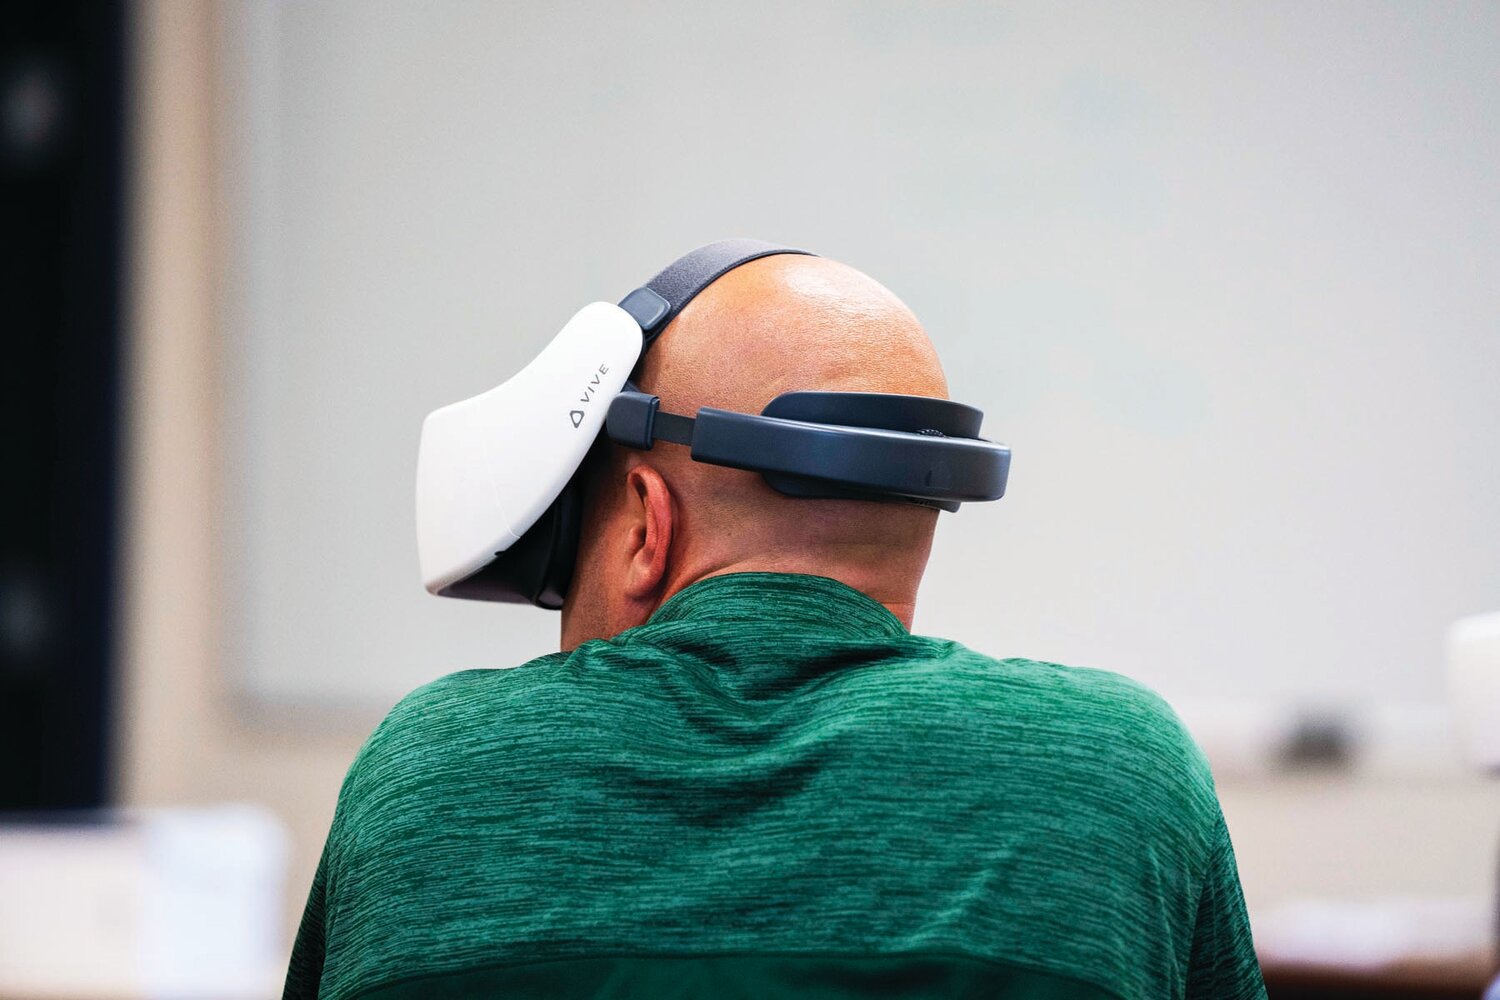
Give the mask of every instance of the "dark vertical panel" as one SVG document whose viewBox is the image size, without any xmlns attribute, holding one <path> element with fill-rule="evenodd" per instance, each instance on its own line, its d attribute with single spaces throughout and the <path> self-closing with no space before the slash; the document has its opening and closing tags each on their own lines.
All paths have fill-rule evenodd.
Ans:
<svg viewBox="0 0 1500 1000">
<path fill-rule="evenodd" d="M 124 85 L 124 12 L 120 4 L 63 1 L 5 5 L 0 58 L 0 216 L 5 265 L 0 274 L 0 464 L 4 485 L 0 492 L 0 809 L 46 810 L 100 806 L 107 796 L 118 453 Z"/>
</svg>

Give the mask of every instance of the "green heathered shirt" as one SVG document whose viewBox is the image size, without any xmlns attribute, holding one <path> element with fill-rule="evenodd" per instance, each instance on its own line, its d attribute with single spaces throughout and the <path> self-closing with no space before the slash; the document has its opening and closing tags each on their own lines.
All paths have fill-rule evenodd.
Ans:
<svg viewBox="0 0 1500 1000">
<path fill-rule="evenodd" d="M 1002 997 L 1018 999 L 1264 998 L 1229 840 L 1204 758 L 1162 699 L 1119 675 L 1025 660 L 995 660 L 945 640 L 910 635 L 881 604 L 829 578 L 760 573 L 714 577 L 681 591 L 641 627 L 512 669 L 467 671 L 433 682 L 402 700 L 366 742 L 348 775 L 291 960 L 285 996 L 345 998 L 549 997 Z"/>
</svg>

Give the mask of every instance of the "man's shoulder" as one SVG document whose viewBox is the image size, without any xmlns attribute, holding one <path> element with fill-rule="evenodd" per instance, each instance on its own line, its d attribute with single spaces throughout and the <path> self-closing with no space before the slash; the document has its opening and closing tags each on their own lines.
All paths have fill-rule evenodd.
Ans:
<svg viewBox="0 0 1500 1000">
<path fill-rule="evenodd" d="M 944 641 L 934 644 L 942 670 L 925 672 L 933 685 L 960 687 L 973 704 L 1004 714 L 1020 715 L 1037 724 L 1051 723 L 1096 732 L 1100 729 L 1125 729 L 1135 733 L 1158 736 L 1173 741 L 1190 740 L 1176 714 L 1165 699 L 1141 681 L 1107 670 L 1018 657 L 994 658 L 955 642 Z"/>
<path fill-rule="evenodd" d="M 1196 745 L 1169 704 L 1146 684 L 1111 671 L 1019 657 L 994 658 L 952 641 L 915 636 L 897 652 L 888 649 L 869 670 L 845 669 L 833 684 L 857 700 L 860 688 L 871 688 L 881 703 L 904 702 L 909 719 L 919 724 L 941 718 L 966 730 L 1003 728 L 1062 746 L 1083 742 L 1100 748 L 1117 760 L 1138 753 L 1176 756 L 1193 771 L 1203 765 Z M 513 668 L 465 670 L 444 676 L 415 689 L 394 706 L 366 743 L 361 758 L 431 745 L 462 746 L 475 734 L 491 745 L 498 730 L 518 738 L 533 720 L 552 730 L 561 724 L 558 701 L 619 691 L 619 674 L 604 689 L 596 690 L 586 679 L 597 659 L 624 660 L 609 643 L 594 643 L 602 648 L 548 654 Z M 630 661 L 650 657 L 634 649 Z"/>
<path fill-rule="evenodd" d="M 965 783 L 997 782 L 1040 787 L 1088 787 L 1180 816 L 1215 812 L 1216 800 L 1207 762 L 1169 704 L 1146 685 L 1117 673 L 1026 658 L 992 658 L 955 642 L 912 636 L 872 651 L 869 663 L 841 659 L 837 670 L 808 686 L 806 712 L 821 713 L 851 746 L 868 744 L 874 761 L 897 745 L 910 767 L 962 771 Z M 465 788 L 481 771 L 491 783 L 535 773 L 539 761 L 552 770 L 608 747 L 611 736 L 601 726 L 660 725 L 683 692 L 665 679 L 650 647 L 593 643 L 571 653 L 554 653 L 513 668 L 462 671 L 425 684 L 401 700 L 364 744 L 343 789 L 346 805 L 354 806 L 372 792 L 384 799 L 394 787 Z"/>
<path fill-rule="evenodd" d="M 468 710 L 482 707 L 493 701 L 514 698 L 541 679 L 547 669 L 565 659 L 565 654 L 553 653 L 541 656 L 515 667 L 466 669 L 443 675 L 412 690 L 395 704 L 381 723 L 380 729 L 423 728 L 450 716 L 463 717 Z"/>
<path fill-rule="evenodd" d="M 478 749 L 490 755 L 500 754 L 523 738 L 523 730 L 515 724 L 516 713 L 526 714 L 529 690 L 547 682 L 549 670 L 567 659 L 564 653 L 543 655 L 518 667 L 456 671 L 422 685 L 397 701 L 365 741 L 348 771 L 341 798 L 357 797 L 367 777 L 388 785 L 403 778 L 443 772 L 450 767 L 463 767 L 458 759 Z"/>
<path fill-rule="evenodd" d="M 466 709 L 488 708 L 491 702 L 515 699 L 536 685 L 545 682 L 550 670 L 568 660 L 568 653 L 555 652 L 540 656 L 514 667 L 465 669 L 444 675 L 415 688 L 396 703 L 381 724 L 381 728 L 423 727 L 435 721 L 434 716 L 455 713 L 462 715 Z"/>
<path fill-rule="evenodd" d="M 1047 766 L 1075 777 L 1085 776 L 1102 787 L 1129 784 L 1134 790 L 1153 789 L 1188 806 L 1211 809 L 1217 804 L 1210 771 L 1200 748 L 1167 701 L 1144 683 L 1115 672 L 1026 658 L 993 658 L 954 642 L 942 642 L 935 669 L 914 671 L 906 689 L 914 715 L 931 715 L 923 705 L 952 706 L 941 714 L 951 726 L 953 739 L 963 741 L 977 756 L 995 756 L 998 764 L 1043 753 Z"/>
</svg>

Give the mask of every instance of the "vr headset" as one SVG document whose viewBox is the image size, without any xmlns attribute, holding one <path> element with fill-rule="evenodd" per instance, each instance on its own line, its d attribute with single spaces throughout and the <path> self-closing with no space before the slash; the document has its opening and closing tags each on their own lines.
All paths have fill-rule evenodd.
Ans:
<svg viewBox="0 0 1500 1000">
<path fill-rule="evenodd" d="M 691 416 L 661 412 L 658 398 L 638 390 L 628 379 L 644 352 L 688 303 L 722 274 L 760 257 L 807 252 L 755 240 L 724 240 L 692 250 L 615 305 L 597 301 L 582 308 L 532 363 L 497 388 L 431 412 L 423 424 L 418 461 L 416 500 L 419 561 L 425 589 L 438 596 L 532 604 L 557 610 L 566 598 L 577 553 L 582 508 L 580 467 L 602 429 L 615 444 L 649 451 L 658 441 L 689 447 L 694 461 L 759 472 L 774 490 L 795 497 L 860 499 L 915 503 L 954 512 L 962 502 L 998 500 L 1005 492 L 1010 449 L 980 438 L 981 410 L 943 399 L 879 393 L 803 391 L 781 394 L 756 415 L 704 407 Z"/>
</svg>

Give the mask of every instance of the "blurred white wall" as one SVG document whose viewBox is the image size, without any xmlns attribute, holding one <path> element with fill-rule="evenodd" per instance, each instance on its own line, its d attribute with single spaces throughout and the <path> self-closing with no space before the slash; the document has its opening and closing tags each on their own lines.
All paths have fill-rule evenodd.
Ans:
<svg viewBox="0 0 1500 1000">
<path fill-rule="evenodd" d="M 821 3 L 360 3 L 230 5 L 222 41 L 225 376 L 231 670 L 257 698 L 382 708 L 414 686 L 458 668 L 514 665 L 555 646 L 554 615 L 431 600 L 417 585 L 411 489 L 418 427 L 428 409 L 495 385 L 523 365 L 583 302 L 622 295 L 686 248 L 729 234 L 801 244 L 860 266 L 904 296 L 929 327 L 958 397 L 986 410 L 986 429 L 1016 452 L 1010 496 L 945 517 L 916 624 L 986 651 L 1118 669 L 1181 699 L 1441 703 L 1441 638 L 1450 620 L 1500 606 L 1500 328 L 1499 85 L 1493 71 L 1500 21 L 1496 5 Z"/>
<path fill-rule="evenodd" d="M 368 728 L 330 726 L 329 720 L 256 715 L 235 692 L 222 657 L 225 555 L 218 540 L 223 528 L 222 335 L 216 320 L 221 232 L 214 140 L 219 103 L 214 69 L 219 9 L 210 3 L 149 0 L 135 5 L 134 96 L 130 290 L 131 312 L 127 383 L 125 561 L 117 798 L 126 806 L 170 806 L 239 800 L 264 804 L 287 823 L 293 838 L 282 935 L 287 943 L 313 875 L 343 775 Z"/>
<path fill-rule="evenodd" d="M 1437 587 L 1386 654 L 1346 627 L 1352 652 L 1314 686 L 1367 675 L 1389 696 L 1434 701 L 1442 617 L 1463 600 L 1494 599 L 1494 528 L 1462 505 L 1493 495 L 1494 465 L 1444 450 L 1495 432 L 1481 364 L 1493 360 L 1495 201 L 1463 197 L 1483 180 L 1465 136 L 1493 143 L 1496 119 L 1475 103 L 1494 98 L 1466 74 L 1494 38 L 1493 7 L 1440 9 L 1473 21 L 1464 32 L 1442 29 L 1410 7 L 1394 37 L 1341 30 L 1352 11 L 1389 27 L 1396 14 L 1361 7 L 1241 13 L 1215 44 L 1174 27 L 1178 44 L 1152 50 L 1202 90 L 1190 98 L 1200 127 L 1219 121 L 1220 175 L 1172 214 L 1173 226 L 1120 217 L 1106 161 L 1089 159 L 1095 142 L 1121 155 L 1142 143 L 1164 170 L 1185 141 L 1181 118 L 1076 141 L 1081 161 L 999 164 L 1031 178 L 990 183 L 965 140 L 942 147 L 921 131 L 926 114 L 951 122 L 989 120 L 973 108 L 931 100 L 948 69 L 966 80 L 1001 73 L 995 99 L 1024 119 L 1024 108 L 1062 99 L 1026 78 L 1025 62 L 1078 43 L 1107 70 L 1146 28 L 1079 14 L 1012 53 L 1013 60 L 957 44 L 981 35 L 982 14 L 943 7 L 948 27 L 925 27 L 902 8 L 876 5 L 886 25 L 861 44 L 917 47 L 928 54 L 922 73 L 884 62 L 903 129 L 875 146 L 826 82 L 823 65 L 846 66 L 845 51 L 804 51 L 751 69 L 716 65 L 702 39 L 736 33 L 759 54 L 772 52 L 770 28 L 694 20 L 656 43 L 673 47 L 651 99 L 666 124 L 655 133 L 606 123 L 606 145 L 582 163 L 555 161 L 549 146 L 605 120 L 574 121 L 533 110 L 491 160 L 464 155 L 481 123 L 442 119 L 412 89 L 435 75 L 445 87 L 516 100 L 471 52 L 474 30 L 416 15 L 420 8 L 279 7 L 280 16 L 334 18 L 299 26 L 297 91 L 337 92 L 341 111 L 294 128 L 355 129 L 365 144 L 281 164 L 310 220 L 281 233 L 287 262 L 316 244 L 317 277 L 295 266 L 299 326 L 254 329 L 287 358 L 257 356 L 243 297 L 265 287 L 242 273 L 246 164 L 223 160 L 244 125 L 235 32 L 246 7 L 148 0 L 140 5 L 123 800 L 136 805 L 245 799 L 271 807 L 295 836 L 289 921 L 310 881 L 345 767 L 385 702 L 405 687 L 461 665 L 505 664 L 546 645 L 554 627 L 547 615 L 465 606 L 421 595 L 410 540 L 410 472 L 417 423 L 426 407 L 485 388 L 587 297 L 617 295 L 686 245 L 731 231 L 802 241 L 844 257 L 905 293 L 936 334 L 958 396 L 988 405 L 993 430 L 1017 446 L 1016 495 L 948 524 L 934 577 L 979 597 L 927 592 L 921 627 L 962 635 L 994 653 L 1030 653 L 1130 670 L 1161 683 L 1122 651 L 1185 648 L 1202 657 L 1201 690 L 1286 694 L 1299 636 L 1330 615 L 1383 635 L 1404 610 L 1385 595 L 1387 563 Z M 1332 775 L 1231 779 L 1220 784 L 1252 909 L 1314 893 L 1488 895 L 1500 795 L 1458 772 L 1422 778 Z M 1150 508 L 1165 479 L 1195 504 L 1236 502 L 1216 438 L 1191 445 L 1154 406 L 1097 366 L 1164 330 L 1214 381 L 1204 418 L 1243 447 L 1249 443 L 1222 391 L 1284 421 L 1264 400 L 1288 398 L 1315 439 L 1264 486 L 1287 530 L 1273 556 L 1296 568 L 1286 579 L 1234 580 L 1267 556 L 1235 533 L 1217 533 L 1222 506 L 1177 507 L 1171 518 Z M 539 6 L 465 9 L 469 17 L 526 21 L 495 36 L 520 85 L 555 64 L 532 97 L 583 77 L 594 100 L 611 101 L 618 64 L 582 14 Z M 789 120 L 868 161 L 957 162 L 946 192 L 933 192 L 891 178 L 870 188 L 815 161 L 716 183 L 742 156 L 760 155 Z M 1420 473 L 1348 496 L 1347 470 L 1371 448 L 1370 427 L 1405 444 Z M 1132 566 L 1186 603 L 1122 626 L 1110 595 L 1130 590 Z M 1189 574 L 1146 542 L 1175 544 L 1168 521 L 1216 540 Z M 1330 338 L 1321 346 L 1282 338 L 1260 355 L 1244 309 Z M 941 295 L 957 233 L 990 269 Z M 1224 104 L 1214 97 L 1220 71 L 1268 93 L 1268 105 Z M 1175 407 L 1197 382 L 1162 375 L 1142 361 L 1127 381 L 1157 385 Z M 1459 438 L 1446 443 L 1409 440 L 1434 403 Z M 440 167 L 459 171 L 419 209 L 400 194 Z M 567 180 L 567 198 L 535 200 L 515 186 L 551 173 Z M 1275 65 L 1239 66 L 1250 38 L 1281 40 Z M 775 102 L 747 112 L 730 86 L 783 88 Z M 1263 671 L 1223 671 L 1246 642 L 1268 660 Z M 1348 112 L 1324 137 L 1306 118 L 1331 101 Z M 1420 402 L 1391 381 L 1390 358 L 1409 361 Z M 1093 306 L 1071 301 L 1076 273 L 1107 291 Z M 601 191 L 590 182 L 618 163 L 635 187 Z M 318 698 L 366 702 L 366 715 L 316 710 Z M 1380 413 L 1350 413 L 1376 386 L 1392 395 Z M 1312 612 L 1278 593 L 1310 576 Z M 1322 87 L 1274 99 L 1298 69 Z M 551 62 L 529 52 L 525 25 L 541 25 Z M 785 33 L 831 13 L 780 11 Z M 1286 213 L 1267 213 L 1267 192 L 1298 191 Z M 1311 17 L 1316 36 L 1278 27 L 1277 16 Z M 1071 197 L 1054 204 L 1053 172 L 1073 176 Z M 428 54 L 417 71 L 396 57 L 412 44 Z M 520 247 L 513 222 L 553 241 Z M 1393 111 L 1427 93 L 1420 122 Z M 1224 607 L 1195 619 L 1221 579 Z M 273 581 L 312 610 L 268 596 Z M 1332 537 L 1295 534 L 1292 524 L 1326 526 Z M 958 617 L 981 598 L 990 622 Z M 651 229 L 655 213 L 672 204 L 676 222 Z M 1122 627 L 1090 637 L 1090 615 Z M 1257 605 L 1228 605 L 1253 583 Z M 1272 128 L 1271 138 L 1244 139 L 1249 124 Z M 1169 456 L 1187 454 L 1198 464 L 1177 470 Z M 690 139 L 705 120 L 715 142 Z"/>
</svg>

